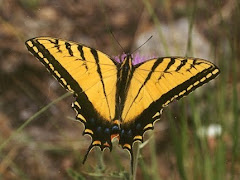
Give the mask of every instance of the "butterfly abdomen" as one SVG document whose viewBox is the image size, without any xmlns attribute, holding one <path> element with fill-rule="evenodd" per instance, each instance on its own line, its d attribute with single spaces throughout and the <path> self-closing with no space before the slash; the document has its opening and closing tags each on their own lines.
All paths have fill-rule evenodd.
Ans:
<svg viewBox="0 0 240 180">
<path fill-rule="evenodd" d="M 132 56 L 130 54 L 126 56 L 123 61 L 120 65 L 118 71 L 118 77 L 119 77 L 117 82 L 117 86 L 116 99 L 117 99 L 116 106 L 117 106 L 116 111 L 117 116 L 116 119 L 120 119 L 118 120 L 122 121 L 121 116 L 124 105 L 125 99 L 126 101 L 126 96 L 129 86 L 133 73 Z"/>
</svg>

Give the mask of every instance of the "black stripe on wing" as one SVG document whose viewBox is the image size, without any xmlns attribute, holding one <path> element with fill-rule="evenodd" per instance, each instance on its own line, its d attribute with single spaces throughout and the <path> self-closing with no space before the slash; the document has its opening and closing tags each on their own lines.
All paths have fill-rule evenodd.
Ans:
<svg viewBox="0 0 240 180">
<path fill-rule="evenodd" d="M 40 61 L 48 70 L 59 82 L 65 89 L 72 91 L 72 90 L 77 93 L 78 92 L 82 92 L 82 90 L 77 81 L 74 79 L 72 77 L 67 71 L 66 69 L 62 67 L 62 66 L 58 61 L 58 60 L 54 58 L 54 57 L 43 45 L 39 43 L 37 39 L 31 39 L 25 42 L 25 43 L 29 51 L 36 57 L 37 57 Z M 29 45 L 29 41 L 33 45 L 32 47 Z M 53 43 L 57 46 L 56 42 Z M 37 52 L 36 50 L 37 47 Z"/>
<path fill-rule="evenodd" d="M 209 68 L 203 70 L 194 75 L 187 80 L 173 88 L 169 91 L 161 96 L 161 98 L 156 101 L 152 103 L 146 111 L 149 109 L 153 109 L 158 107 L 163 107 L 167 106 L 170 102 L 176 99 L 178 100 L 187 95 L 197 88 L 208 82 L 216 77 L 220 72 L 219 68 L 213 64 L 210 65 Z M 205 62 L 199 61 L 197 61 L 197 58 L 194 58 L 190 68 L 185 70 L 185 71 L 189 71 L 193 68 L 195 68 L 195 65 L 201 65 L 201 63 L 205 64 Z M 176 72 L 179 72 L 182 67 L 186 64 L 188 60 L 186 59 L 182 60 L 180 65 L 176 68 Z M 172 64 L 172 57 L 170 63 Z"/>
<path fill-rule="evenodd" d="M 94 58 L 96 62 L 97 67 L 97 71 L 99 75 L 102 85 L 104 93 L 104 95 L 106 99 L 108 107 L 109 113 L 110 116 L 111 116 L 110 108 L 107 95 L 105 86 L 102 74 L 102 72 L 99 62 L 99 58 L 98 54 L 96 50 L 91 48 L 91 52 L 94 57 Z M 112 117 L 108 117 L 111 119 L 114 117 Z"/>
<path fill-rule="evenodd" d="M 145 80 L 144 82 L 139 89 L 137 94 L 133 100 L 130 106 L 129 110 L 130 110 L 133 104 L 138 97 L 142 89 L 150 79 L 152 75 L 153 72 L 154 74 L 154 70 L 163 62 L 163 59 L 160 59 L 154 63 L 151 69 L 148 74 L 148 75 Z"/>
</svg>

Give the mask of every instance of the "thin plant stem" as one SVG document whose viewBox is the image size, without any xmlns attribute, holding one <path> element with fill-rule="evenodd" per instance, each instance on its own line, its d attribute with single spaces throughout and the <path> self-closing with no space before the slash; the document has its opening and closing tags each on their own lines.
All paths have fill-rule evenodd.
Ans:
<svg viewBox="0 0 240 180">
<path fill-rule="evenodd" d="M 187 48 L 186 52 L 186 56 L 192 56 L 193 54 L 192 39 L 192 33 L 195 17 L 196 10 L 197 8 L 197 4 L 195 0 L 193 5 L 192 6 L 194 7 L 190 7 L 189 10 L 190 11 L 189 14 L 189 20 L 188 35 Z M 189 3 L 191 3 L 190 1 Z"/>
<path fill-rule="evenodd" d="M 163 45 L 164 50 L 167 56 L 169 55 L 169 52 L 167 43 L 166 39 L 165 39 L 161 29 L 161 24 L 157 17 L 151 4 L 149 1 L 150 0 L 143 0 L 143 2 L 145 6 L 146 7 L 148 12 L 153 19 L 154 23 L 155 24 L 158 31 L 159 36 Z"/>
<path fill-rule="evenodd" d="M 150 135 L 151 138 L 149 142 L 150 147 L 151 161 L 152 165 L 151 170 L 152 168 L 152 178 L 155 180 L 160 180 L 159 178 L 158 163 L 157 158 L 156 145 L 155 141 L 154 132 L 152 131 L 151 130 Z"/>
<path fill-rule="evenodd" d="M 236 162 L 238 154 L 239 148 L 239 119 L 238 106 L 239 108 L 238 101 L 237 83 L 237 64 L 236 60 L 237 61 L 235 57 L 233 57 L 234 61 L 233 62 L 233 78 L 232 99 L 232 111 L 234 120 L 233 127 L 232 139 L 233 141 L 232 154 L 233 154 L 231 170 L 231 179 L 233 180 L 235 175 L 234 171 L 235 171 Z"/>
<path fill-rule="evenodd" d="M 28 119 L 16 130 L 13 134 L 0 145 L 0 152 L 10 141 L 10 140 L 17 136 L 17 134 L 23 130 L 29 123 L 37 117 L 48 109 L 53 105 L 57 103 L 67 97 L 71 95 L 72 95 L 72 94 L 68 92 L 69 93 L 66 93 L 53 101 L 41 109 Z"/>
<path fill-rule="evenodd" d="M 98 163 L 97 168 L 97 170 L 101 172 L 105 170 L 104 157 L 104 153 L 103 152 L 105 151 L 102 151 L 98 148 L 95 149 L 96 158 Z"/>
<path fill-rule="evenodd" d="M 133 170 L 132 179 L 135 180 L 136 178 L 137 167 L 139 154 L 139 148 L 140 150 L 139 146 L 139 142 L 135 142 L 134 145 L 133 153 L 133 157 L 131 158 L 134 158 L 133 165 Z"/>
</svg>

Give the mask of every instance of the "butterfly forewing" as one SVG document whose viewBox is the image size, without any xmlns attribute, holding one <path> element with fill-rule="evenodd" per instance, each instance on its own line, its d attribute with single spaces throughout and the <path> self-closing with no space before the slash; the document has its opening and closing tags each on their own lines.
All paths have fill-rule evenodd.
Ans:
<svg viewBox="0 0 240 180">
<path fill-rule="evenodd" d="M 157 108 L 160 109 L 166 106 L 175 99 L 178 99 L 194 90 L 196 88 L 207 82 L 217 76 L 220 70 L 212 63 L 202 59 L 190 58 L 182 58 L 167 57 L 163 58 L 153 59 L 136 66 L 129 88 L 127 95 L 127 99 L 123 110 L 122 117 L 123 121 L 127 123 L 132 121 L 147 109 L 150 108 L 155 109 L 155 110 L 151 111 L 156 113 Z"/>
</svg>

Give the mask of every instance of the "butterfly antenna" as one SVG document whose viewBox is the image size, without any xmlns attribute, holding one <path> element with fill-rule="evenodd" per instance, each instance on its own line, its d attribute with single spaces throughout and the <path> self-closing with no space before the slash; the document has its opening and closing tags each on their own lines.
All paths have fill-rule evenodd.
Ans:
<svg viewBox="0 0 240 180">
<path fill-rule="evenodd" d="M 131 53 L 129 54 L 133 54 L 135 52 L 147 43 L 153 36 L 151 35 L 144 43 L 137 48 Z"/>
<path fill-rule="evenodd" d="M 122 50 L 124 53 L 124 49 L 123 48 L 115 36 L 111 30 L 109 30 L 112 36 Z"/>
</svg>

